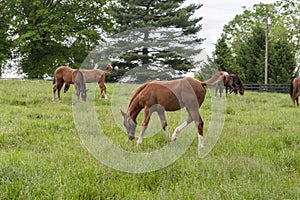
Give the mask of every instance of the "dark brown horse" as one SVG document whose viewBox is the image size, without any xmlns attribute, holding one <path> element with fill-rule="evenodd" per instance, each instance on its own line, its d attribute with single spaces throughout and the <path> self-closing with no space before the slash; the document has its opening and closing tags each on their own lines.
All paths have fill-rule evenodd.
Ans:
<svg viewBox="0 0 300 200">
<path fill-rule="evenodd" d="M 295 78 L 291 80 L 290 89 L 290 93 L 291 99 L 294 105 L 299 106 L 298 98 L 300 95 L 300 78 Z"/>
<path fill-rule="evenodd" d="M 228 95 L 228 88 L 229 90 L 229 94 L 233 92 L 234 92 L 236 95 L 238 91 L 240 95 L 244 95 L 244 87 L 240 78 L 237 74 L 229 74 L 229 76 L 231 80 L 231 82 L 227 82 L 233 84 L 231 85 L 235 88 L 234 90 L 230 89 L 233 88 L 227 84 L 224 84 L 226 88 L 226 95 Z"/>
<path fill-rule="evenodd" d="M 156 81 L 148 82 L 140 86 L 133 95 L 130 102 L 126 113 L 121 111 L 124 121 L 124 125 L 127 131 L 129 140 L 134 140 L 137 123 L 136 119 L 141 110 L 144 109 L 144 115 L 141 132 L 137 143 L 141 145 L 144 134 L 149 122 L 152 113 L 157 112 L 161 121 L 161 124 L 169 139 L 169 134 L 166 120 L 165 111 L 175 111 L 185 107 L 188 113 L 188 119 L 174 130 L 172 137 L 172 141 L 176 140 L 177 134 L 186 126 L 193 121 L 194 121 L 198 131 L 198 147 L 203 148 L 203 127 L 204 123 L 199 113 L 199 109 L 203 102 L 206 94 L 206 89 L 202 86 L 207 85 L 193 78 L 185 78 L 171 81 Z"/>
<path fill-rule="evenodd" d="M 56 90 L 58 93 L 58 98 L 60 101 L 60 91 L 63 85 L 65 84 L 64 92 L 67 92 L 70 86 L 70 84 L 74 84 L 74 82 L 72 79 L 72 73 L 77 70 L 66 66 L 61 66 L 56 69 L 54 73 L 54 77 L 53 82 L 54 86 L 53 87 L 53 100 L 55 100 L 55 96 Z M 93 70 L 79 70 L 83 73 L 85 80 L 85 82 L 88 83 L 97 82 L 99 86 L 100 90 L 100 98 L 102 97 L 103 93 L 104 93 L 106 100 L 107 98 L 105 82 L 105 80 L 106 74 L 110 73 L 111 69 L 112 71 L 112 66 L 110 65 L 109 64 L 106 70 L 95 69 Z"/>
</svg>

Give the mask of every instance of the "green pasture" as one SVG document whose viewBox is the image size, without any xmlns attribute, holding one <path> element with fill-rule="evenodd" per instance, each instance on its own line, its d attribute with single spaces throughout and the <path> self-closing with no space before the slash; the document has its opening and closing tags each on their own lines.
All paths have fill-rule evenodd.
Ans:
<svg viewBox="0 0 300 200">
<path fill-rule="evenodd" d="M 79 136 L 73 115 L 73 106 L 81 104 L 84 109 L 85 103 L 72 101 L 73 85 L 68 93 L 61 95 L 62 101 L 52 102 L 52 82 L 48 81 L 28 80 L 0 80 L 0 199 L 173 199 L 300 199 L 300 109 L 293 106 L 288 94 L 260 93 L 246 91 L 244 96 L 236 95 L 231 95 L 226 99 L 225 121 L 223 129 L 218 141 L 210 153 L 203 158 L 198 156 L 196 137 L 186 152 L 172 164 L 156 171 L 135 174 L 116 170 L 103 164 L 88 151 Z M 107 84 L 109 100 L 95 98 L 94 105 L 98 125 L 111 143 L 127 151 L 138 152 L 150 152 L 171 144 L 166 140 L 165 133 L 161 130 L 152 137 L 146 137 L 141 145 L 137 148 L 136 141 L 129 141 L 121 125 L 116 124 L 119 117 L 115 115 L 111 99 L 118 101 L 115 90 L 117 84 Z M 212 100 L 208 92 L 205 101 L 200 110 L 205 125 L 204 136 L 207 131 L 207 127 L 211 118 L 211 104 Z M 171 133 L 182 121 L 180 112 L 167 113 L 169 128 Z M 128 99 L 118 100 L 124 105 L 121 109 L 125 109 L 131 95 L 136 85 L 127 85 Z M 194 135 L 182 133 L 175 142 Z M 151 122 L 154 127 L 159 126 L 155 113 Z M 89 90 L 88 95 L 89 101 L 94 96 L 93 90 Z M 196 136 L 196 129 L 192 127 L 193 132 Z M 98 95 L 99 89 L 94 94 Z"/>
</svg>

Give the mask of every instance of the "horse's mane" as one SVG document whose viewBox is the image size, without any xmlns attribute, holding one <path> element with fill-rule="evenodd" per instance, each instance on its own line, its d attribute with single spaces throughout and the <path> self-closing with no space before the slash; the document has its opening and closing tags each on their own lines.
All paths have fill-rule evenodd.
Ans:
<svg viewBox="0 0 300 200">
<path fill-rule="evenodd" d="M 233 80 L 236 84 L 237 82 L 239 86 L 243 87 L 242 81 L 241 81 L 240 77 L 236 74 L 230 74 L 230 75 L 233 79 Z"/>
<path fill-rule="evenodd" d="M 128 109 L 130 107 L 133 101 L 140 92 L 151 82 L 147 82 L 143 84 L 134 92 L 134 93 L 129 104 Z"/>
</svg>

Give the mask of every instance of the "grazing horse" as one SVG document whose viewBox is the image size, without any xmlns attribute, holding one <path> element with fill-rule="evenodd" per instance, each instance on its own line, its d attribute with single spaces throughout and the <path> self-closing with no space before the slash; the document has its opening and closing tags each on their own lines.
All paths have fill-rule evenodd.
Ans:
<svg viewBox="0 0 300 200">
<path fill-rule="evenodd" d="M 168 81 L 153 81 L 145 83 L 139 87 L 133 95 L 130 102 L 126 113 L 121 111 L 124 121 L 124 125 L 127 131 L 129 140 L 133 140 L 135 137 L 137 123 L 136 119 L 141 110 L 144 109 L 144 117 L 142 123 L 142 128 L 137 144 L 141 144 L 144 134 L 149 122 L 152 113 L 157 112 L 159 116 L 163 129 L 166 133 L 167 138 L 169 138 L 169 134 L 166 120 L 165 111 L 175 111 L 185 107 L 188 113 L 188 119 L 174 130 L 172 137 L 172 141 L 176 140 L 176 137 L 179 132 L 190 123 L 194 121 L 198 131 L 198 145 L 199 149 L 203 147 L 203 127 L 204 123 L 199 113 L 199 109 L 203 102 L 206 94 L 206 91 L 204 87 L 206 84 L 192 78 L 183 78 L 185 79 L 180 79 Z"/>
<path fill-rule="evenodd" d="M 228 87 L 229 89 L 229 94 L 233 92 L 234 92 L 236 95 L 238 91 L 240 95 L 244 95 L 244 87 L 240 78 L 237 74 L 229 74 L 230 78 L 232 81 L 232 85 L 235 89 L 236 90 L 232 90 L 230 86 L 224 84 L 226 88 L 226 96 L 228 93 Z"/>
<path fill-rule="evenodd" d="M 65 81 L 65 79 L 68 84 L 75 84 L 76 94 L 79 100 L 80 93 L 82 97 L 83 102 L 84 101 L 86 100 L 86 89 L 85 80 L 83 74 L 79 69 L 75 70 L 68 67 L 61 67 L 54 71 L 59 73 L 55 73 L 56 75 L 59 74 L 63 69 L 63 71 L 62 76 L 56 76 L 53 82 L 55 84 L 53 87 L 53 102 L 55 99 L 55 94 L 57 89 L 58 93 L 58 98 L 60 101 L 60 91 Z M 67 78 L 66 80 L 66 76 L 64 76 L 63 76 L 64 73 L 68 74 Z"/>
<path fill-rule="evenodd" d="M 215 94 L 215 98 L 217 95 L 218 90 L 221 98 L 223 91 L 223 89 L 226 88 L 226 95 L 227 97 L 230 93 L 234 92 L 236 95 L 239 90 L 239 92 L 242 96 L 244 93 L 244 88 L 242 84 L 242 82 L 238 75 L 234 74 L 228 74 L 228 73 L 224 71 L 222 71 L 215 73 L 211 78 L 205 81 L 205 82 L 207 85 L 211 85 L 216 87 Z M 228 90 L 229 90 L 229 94 L 228 95 Z"/>
<path fill-rule="evenodd" d="M 224 71 L 220 71 L 216 73 L 215 73 L 212 77 L 204 82 L 205 83 L 208 85 L 215 86 L 216 88 L 215 92 L 215 96 L 217 96 L 217 92 L 219 91 L 220 92 L 220 96 L 222 96 L 223 91 L 224 87 L 230 87 L 230 89 L 234 91 L 236 89 L 233 87 L 233 83 L 228 73 Z"/>
<path fill-rule="evenodd" d="M 80 96 L 81 93 L 81 97 L 83 101 L 86 101 L 87 93 L 85 81 L 83 73 L 79 70 L 77 70 L 73 72 L 72 77 L 73 75 L 74 84 L 76 92 L 76 94 L 79 102 Z"/>
<path fill-rule="evenodd" d="M 290 93 L 291 99 L 294 105 L 299 106 L 298 98 L 300 95 L 300 78 L 295 78 L 291 80 L 290 89 Z"/>
<path fill-rule="evenodd" d="M 54 73 L 54 77 L 53 82 L 54 86 L 53 87 L 53 100 L 55 100 L 55 94 L 57 89 L 58 93 L 58 98 L 60 101 L 60 91 L 64 83 L 65 84 L 64 91 L 65 92 L 67 92 L 70 86 L 70 84 L 74 84 L 73 80 L 72 79 L 72 72 L 77 70 L 66 66 L 61 66 L 56 69 Z M 95 69 L 93 70 L 79 70 L 83 73 L 85 80 L 85 82 L 88 83 L 97 82 L 99 86 L 100 90 L 100 98 L 101 98 L 104 92 L 105 98 L 106 99 L 107 99 L 106 88 L 105 83 L 104 85 L 106 74 L 108 74 L 112 70 L 112 66 L 110 65 L 109 64 L 106 70 Z"/>
</svg>

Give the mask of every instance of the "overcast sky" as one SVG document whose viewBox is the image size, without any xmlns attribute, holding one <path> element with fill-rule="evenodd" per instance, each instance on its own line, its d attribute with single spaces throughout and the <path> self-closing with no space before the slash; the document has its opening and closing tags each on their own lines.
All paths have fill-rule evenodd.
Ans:
<svg viewBox="0 0 300 200">
<path fill-rule="evenodd" d="M 203 46 L 205 53 L 211 56 L 214 46 L 221 34 L 223 29 L 223 26 L 227 24 L 229 21 L 233 20 L 236 15 L 243 13 L 243 5 L 247 8 L 252 8 L 254 4 L 263 3 L 273 3 L 277 0 L 188 0 L 185 2 L 189 4 L 192 3 L 201 3 L 204 5 L 196 12 L 196 16 L 202 16 L 203 18 L 201 22 L 202 26 L 202 30 L 199 34 L 201 38 L 205 38 L 207 39 L 203 42 Z"/>
</svg>

